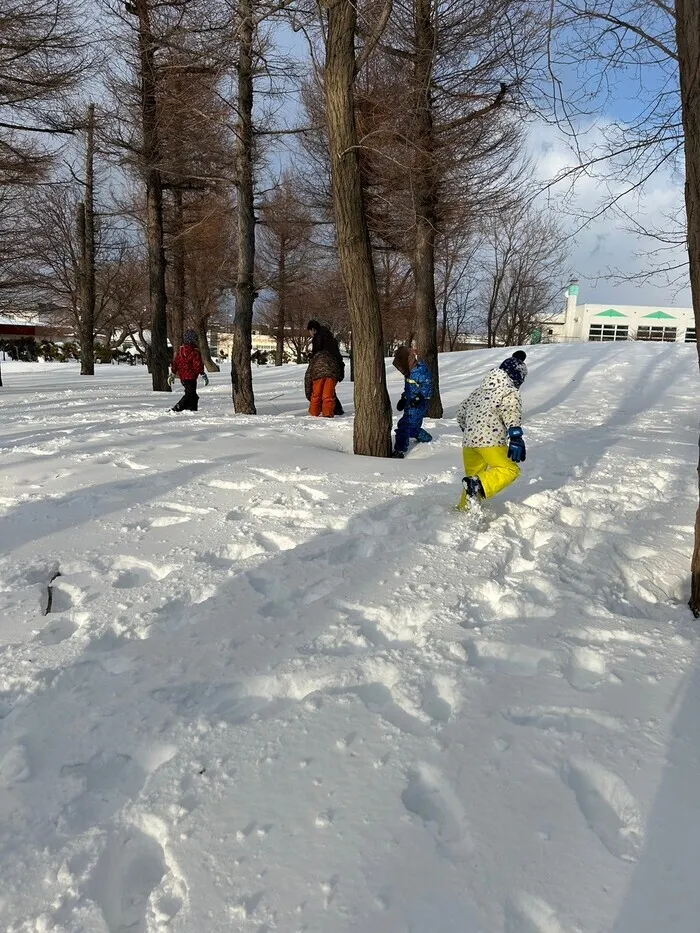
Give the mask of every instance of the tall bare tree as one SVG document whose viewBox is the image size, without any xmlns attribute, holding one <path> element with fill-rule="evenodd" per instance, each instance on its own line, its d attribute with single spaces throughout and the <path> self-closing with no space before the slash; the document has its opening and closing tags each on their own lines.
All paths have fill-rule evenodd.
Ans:
<svg viewBox="0 0 700 933">
<path fill-rule="evenodd" d="M 525 206 L 516 209 L 500 219 L 494 219 L 487 234 L 482 255 L 483 297 L 484 314 L 488 346 L 517 345 L 527 342 L 534 331 L 539 328 L 558 311 L 557 301 L 561 288 L 561 281 L 566 275 L 566 238 L 553 218 Z"/>
<path fill-rule="evenodd" d="M 71 328 L 81 342 L 81 362 L 85 346 L 94 359 L 94 343 L 96 334 L 108 327 L 114 287 L 130 252 L 126 231 L 122 229 L 119 220 L 108 211 L 102 216 L 97 208 L 93 212 L 91 258 L 86 260 L 85 203 L 85 183 L 74 174 L 70 179 L 53 178 L 51 183 L 26 191 L 24 202 L 24 223 L 27 233 L 20 274 L 27 284 L 18 294 L 23 303 L 36 305 L 37 301 L 53 308 L 52 317 L 55 323 Z M 86 287 L 93 289 L 91 310 L 86 314 Z M 90 286 L 85 281 L 86 263 L 92 266 Z"/>
<path fill-rule="evenodd" d="M 355 381 L 354 453 L 364 455 L 385 457 L 390 455 L 392 416 L 386 381 L 380 304 L 364 201 L 355 115 L 354 86 L 357 75 L 380 39 L 391 13 L 391 0 L 387 0 L 359 56 L 356 52 L 358 16 L 354 0 L 323 0 L 322 5 L 327 13 L 324 83 L 331 164 L 332 186 L 340 264 L 346 290 L 352 328 Z"/>
<path fill-rule="evenodd" d="M 437 359 L 436 243 L 459 221 L 473 227 L 486 217 L 500 211 L 519 183 L 521 122 L 515 111 L 530 92 L 527 75 L 545 45 L 546 31 L 538 0 L 397 0 L 393 19 L 362 84 L 359 103 L 361 156 L 369 196 L 371 229 L 382 243 L 404 252 L 413 270 L 415 301 L 414 335 L 422 356 L 431 367 L 436 388 L 429 413 L 442 416 Z"/>
<path fill-rule="evenodd" d="M 700 74 L 700 4 L 695 0 L 676 0 L 676 36 L 681 96 L 681 110 L 684 135 L 685 177 L 685 198 L 687 222 L 687 244 L 699 361 L 700 365 L 700 86 L 697 79 Z M 695 523 L 695 540 L 691 566 L 691 595 L 689 605 L 695 616 L 700 616 L 700 507 L 699 503 Z M 700 461 L 698 471 L 700 479 Z"/>
<path fill-rule="evenodd" d="M 477 257 L 483 245 L 483 231 L 478 229 L 468 220 L 463 224 L 458 224 L 454 229 L 444 232 L 437 243 L 437 290 L 440 314 L 439 337 L 440 352 L 454 351 L 460 336 L 465 334 L 468 327 L 474 320 L 473 298 L 477 277 L 475 269 L 477 265 Z"/>
<path fill-rule="evenodd" d="M 110 63 L 110 84 L 114 112 L 110 141 L 120 162 L 143 184 L 145 192 L 144 221 L 149 260 L 149 285 L 151 316 L 151 362 L 154 390 L 168 391 L 168 329 L 176 345 L 181 338 L 186 297 L 185 268 L 181 247 L 189 206 L 187 192 L 208 189 L 221 165 L 218 144 L 226 118 L 217 102 L 221 100 L 223 79 L 234 57 L 230 10 L 226 0 L 129 0 L 123 8 L 117 0 L 105 0 L 112 14 L 111 25 L 115 49 L 123 54 Z M 216 158 L 207 152 L 213 139 L 217 141 Z"/>
<path fill-rule="evenodd" d="M 52 149 L 51 141 L 73 131 L 76 125 L 66 114 L 67 95 L 74 87 L 88 63 L 88 41 L 85 33 L 86 7 L 78 0 L 4 0 L 0 10 L 0 186 L 31 183 L 42 175 L 50 164 Z"/>
<path fill-rule="evenodd" d="M 28 285 L 22 274 L 18 276 L 24 252 L 20 224 L 14 225 L 13 220 L 21 209 L 21 198 L 13 188 L 32 184 L 44 176 L 50 166 L 55 151 L 52 141 L 63 138 L 75 128 L 73 121 L 64 115 L 67 97 L 89 64 L 88 43 L 84 28 L 86 9 L 80 0 L 3 0 L 0 10 L 0 243 L 0 288 L 7 292 Z"/>
<path fill-rule="evenodd" d="M 151 353 L 150 360 L 153 391 L 172 391 L 168 380 L 169 366 L 167 324 L 166 264 L 164 238 L 162 155 L 158 108 L 159 86 L 157 54 L 159 50 L 159 43 L 152 29 L 153 0 L 130 0 L 125 7 L 138 21 L 137 35 L 141 105 L 142 156 L 146 195 L 147 244 L 149 261 L 149 298 L 151 317 Z"/>
<path fill-rule="evenodd" d="M 281 366 L 283 362 L 287 327 L 287 307 L 290 299 L 301 290 L 311 291 L 315 263 L 310 239 L 314 226 L 312 216 L 301 199 L 291 174 L 285 173 L 279 185 L 263 203 L 260 212 L 260 239 L 259 262 L 262 284 L 276 292 L 276 319 L 273 326 L 277 342 L 274 364 Z"/>
<path fill-rule="evenodd" d="M 229 191 L 235 183 L 231 169 L 231 138 L 227 127 L 231 109 L 219 91 L 220 71 L 227 63 L 223 48 L 208 60 L 183 58 L 178 49 L 169 51 L 163 70 L 160 116 L 163 157 L 163 185 L 166 192 L 165 213 L 166 252 L 169 257 L 169 275 L 166 284 L 169 295 L 169 331 L 173 352 L 177 352 L 182 342 L 188 298 L 192 298 L 186 275 L 190 264 L 187 253 L 190 248 L 199 250 L 201 238 L 197 234 L 200 230 L 206 239 L 211 239 L 209 220 L 210 212 L 220 210 L 219 222 L 222 226 L 231 222 Z M 221 279 L 218 274 L 212 282 L 212 287 Z M 214 263 L 219 256 L 215 250 Z"/>
<path fill-rule="evenodd" d="M 256 234 L 255 225 L 254 144 L 255 140 L 253 120 L 255 47 L 257 32 L 254 0 L 238 0 L 237 11 L 238 16 L 237 103 L 236 151 L 235 155 L 237 195 L 238 245 L 237 276 L 235 289 L 236 301 L 231 362 L 232 397 L 235 411 L 246 414 L 256 414 L 252 381 L 251 358 L 251 339 L 255 294 L 255 256 Z"/>
<path fill-rule="evenodd" d="M 205 365 L 209 371 L 218 371 L 219 367 L 212 359 L 207 339 L 207 333 L 211 324 L 219 322 L 222 299 L 235 287 L 236 275 L 236 236 L 235 207 L 230 192 L 223 190 L 200 194 L 189 206 L 183 237 L 183 250 L 187 285 L 186 320 L 197 331 Z"/>
<path fill-rule="evenodd" d="M 89 104 L 85 131 L 86 141 L 84 199 L 79 201 L 77 211 L 79 291 L 80 299 L 80 321 L 79 330 L 81 375 L 94 375 L 95 359 L 94 353 L 96 290 L 96 248 L 95 225 L 95 104 Z"/>
</svg>

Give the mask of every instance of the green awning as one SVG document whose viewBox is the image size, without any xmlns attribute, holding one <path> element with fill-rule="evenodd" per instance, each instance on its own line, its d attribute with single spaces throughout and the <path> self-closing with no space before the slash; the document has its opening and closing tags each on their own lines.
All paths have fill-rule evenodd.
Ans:
<svg viewBox="0 0 700 933">
<path fill-rule="evenodd" d="M 622 318 L 626 317 L 626 315 L 616 310 L 612 309 L 607 310 L 599 313 L 595 316 L 599 317 L 616 318 Z"/>
<path fill-rule="evenodd" d="M 673 316 L 666 313 L 662 311 L 658 310 L 643 317 L 646 319 L 663 319 L 674 320 Z"/>
</svg>

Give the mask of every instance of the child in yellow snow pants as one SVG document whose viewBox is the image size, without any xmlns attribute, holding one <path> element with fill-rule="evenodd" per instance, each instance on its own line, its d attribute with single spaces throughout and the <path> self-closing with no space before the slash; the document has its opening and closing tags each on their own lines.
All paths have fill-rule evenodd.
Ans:
<svg viewBox="0 0 700 933">
<path fill-rule="evenodd" d="M 464 467 L 463 492 L 458 506 L 459 510 L 468 510 L 470 498 L 481 499 L 493 497 L 515 481 L 520 474 L 519 464 L 525 460 L 526 453 L 522 427 L 522 407 L 520 388 L 527 374 L 524 351 L 517 351 L 497 368 L 488 373 L 480 387 L 461 403 L 457 413 L 457 420 L 463 432 L 463 455 Z"/>
<path fill-rule="evenodd" d="M 478 477 L 484 494 L 484 498 L 490 498 L 496 495 L 516 480 L 520 474 L 520 467 L 508 457 L 508 447 L 474 448 L 463 447 L 463 457 L 465 477 Z M 458 508 L 463 511 L 468 508 L 468 495 L 467 490 L 463 489 Z"/>
</svg>

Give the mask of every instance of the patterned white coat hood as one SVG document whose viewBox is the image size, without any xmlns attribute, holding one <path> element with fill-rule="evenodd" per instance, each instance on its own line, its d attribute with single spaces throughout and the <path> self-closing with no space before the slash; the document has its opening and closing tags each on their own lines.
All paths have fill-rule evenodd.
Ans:
<svg viewBox="0 0 700 933">
<path fill-rule="evenodd" d="M 485 447 L 506 446 L 508 442 L 507 430 L 511 427 L 520 426 L 522 421 L 522 402 L 520 392 L 506 372 L 499 368 L 489 372 L 478 389 L 462 402 L 457 411 L 457 420 L 464 433 L 463 446 L 468 447 Z"/>
</svg>

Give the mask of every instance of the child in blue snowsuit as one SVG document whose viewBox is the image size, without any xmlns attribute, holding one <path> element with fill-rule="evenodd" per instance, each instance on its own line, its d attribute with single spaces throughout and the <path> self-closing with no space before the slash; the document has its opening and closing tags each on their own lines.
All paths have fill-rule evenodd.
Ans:
<svg viewBox="0 0 700 933">
<path fill-rule="evenodd" d="M 397 410 L 403 412 L 397 426 L 394 451 L 392 457 L 403 458 L 408 449 L 411 437 L 422 443 L 432 441 L 432 436 L 422 428 L 422 423 L 428 409 L 433 389 L 431 373 L 427 365 L 419 361 L 414 350 L 406 346 L 400 346 L 396 352 L 393 364 L 405 377 L 404 391 L 397 405 Z"/>
</svg>

